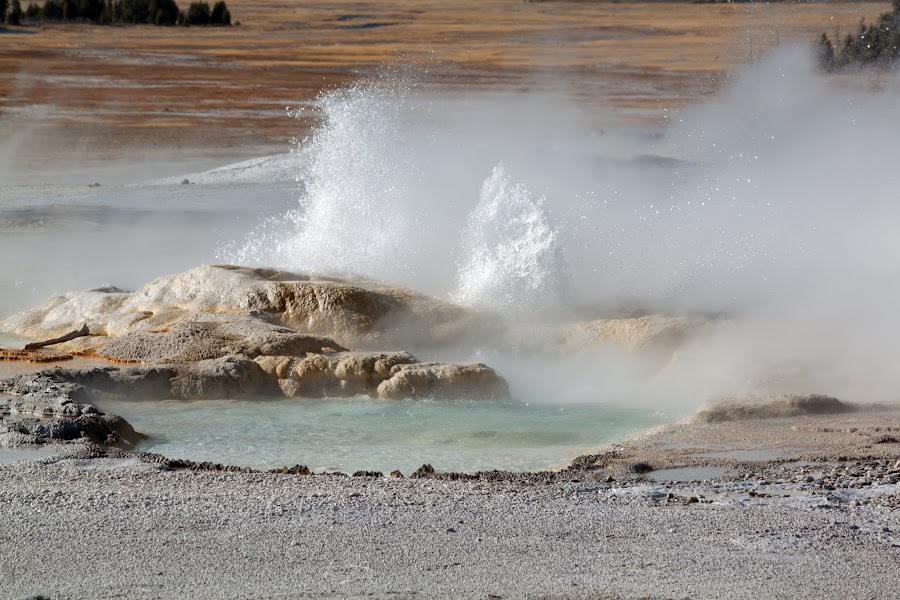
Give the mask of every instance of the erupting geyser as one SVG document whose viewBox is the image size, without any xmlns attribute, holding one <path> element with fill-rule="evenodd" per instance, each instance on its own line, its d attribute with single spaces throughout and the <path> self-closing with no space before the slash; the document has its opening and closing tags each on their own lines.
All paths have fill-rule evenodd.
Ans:
<svg viewBox="0 0 900 600">
<path fill-rule="evenodd" d="M 688 389 L 666 386 L 668 396 L 704 397 L 773 380 L 772 373 L 804 373 L 789 385 L 838 393 L 851 389 L 868 396 L 884 395 L 900 381 L 884 360 L 900 351 L 896 336 L 884 336 L 885 324 L 900 324 L 894 309 L 900 295 L 894 276 L 900 257 L 894 234 L 898 222 L 897 175 L 891 163 L 900 127 L 892 79 L 877 93 L 844 87 L 817 74 L 805 49 L 782 48 L 735 80 L 718 100 L 685 111 L 659 136 L 604 128 L 560 96 L 541 96 L 536 102 L 505 94 L 434 97 L 410 84 L 377 82 L 328 93 L 321 97 L 322 124 L 296 148 L 302 185 L 300 207 L 281 218 L 264 223 L 243 242 L 220 250 L 221 260 L 316 271 L 351 272 L 389 281 L 530 324 L 572 314 L 586 319 L 648 310 L 726 315 L 723 327 L 680 355 L 671 370 Z"/>
<path fill-rule="evenodd" d="M 480 201 L 470 215 L 462 237 L 463 258 L 459 266 L 459 285 L 453 299 L 464 305 L 494 310 L 506 315 L 528 315 L 544 309 L 561 306 L 568 286 L 567 273 L 557 232 L 553 228 L 542 208 L 543 200 L 531 195 L 525 185 L 512 182 L 503 164 L 497 166 L 482 187 Z"/>
</svg>

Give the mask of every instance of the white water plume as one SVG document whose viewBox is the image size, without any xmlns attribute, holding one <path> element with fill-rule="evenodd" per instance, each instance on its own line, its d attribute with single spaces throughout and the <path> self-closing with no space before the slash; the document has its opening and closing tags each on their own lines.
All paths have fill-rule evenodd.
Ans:
<svg viewBox="0 0 900 600">
<path fill-rule="evenodd" d="M 504 311 L 514 306 L 537 309 L 564 296 L 564 289 L 550 291 L 549 286 L 565 281 L 562 243 L 541 201 L 524 196 L 525 183 L 506 183 L 512 177 L 527 177 L 528 169 L 508 168 L 484 181 L 495 165 L 508 158 L 525 167 L 531 151 L 544 152 L 545 126 L 512 137 L 513 122 L 485 125 L 482 119 L 495 117 L 506 96 L 483 99 L 439 99 L 422 93 L 406 82 L 380 82 L 326 93 L 318 101 L 323 120 L 308 139 L 295 145 L 302 196 L 297 209 L 262 224 L 245 241 L 219 249 L 219 259 L 239 263 L 275 265 L 307 271 L 355 273 L 404 284 L 436 295 L 457 298 L 486 309 Z M 461 289 L 454 289 L 460 265 L 466 273 Z M 477 232 L 474 224 L 485 218 L 493 219 Z M 546 187 L 548 180 L 538 177 L 538 184 Z M 498 196 L 483 200 L 485 193 Z M 548 170 L 553 177 L 561 171 Z"/>
<path fill-rule="evenodd" d="M 551 225 L 543 209 L 543 199 L 533 197 L 524 184 L 512 182 L 504 164 L 499 164 L 485 181 L 482 187 L 479 203 L 468 217 L 468 223 L 462 237 L 463 260 L 459 267 L 459 285 L 453 299 L 461 304 L 496 311 L 506 315 L 528 314 L 561 305 L 567 288 L 566 270 L 558 235 Z"/>
<path fill-rule="evenodd" d="M 376 87 L 343 89 L 326 95 L 321 100 L 324 120 L 309 139 L 294 143 L 293 150 L 302 166 L 297 176 L 304 189 L 299 208 L 278 219 L 265 223 L 241 246 L 225 249 L 220 255 L 239 262 L 288 265 L 319 272 L 355 272 L 373 276 L 389 277 L 392 273 L 381 267 L 403 262 L 404 237 L 410 235 L 410 222 L 416 218 L 404 203 L 409 194 L 409 180 L 415 177 L 415 167 L 409 146 L 405 141 L 402 120 L 406 114 L 405 94 Z"/>
</svg>

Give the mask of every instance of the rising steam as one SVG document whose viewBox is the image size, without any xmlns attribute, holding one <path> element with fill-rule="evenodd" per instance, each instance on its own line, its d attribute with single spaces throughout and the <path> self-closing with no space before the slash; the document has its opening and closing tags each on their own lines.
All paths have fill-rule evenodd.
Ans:
<svg viewBox="0 0 900 600">
<path fill-rule="evenodd" d="M 727 315 L 726 325 L 694 347 L 685 349 L 659 394 L 700 396 L 749 390 L 773 372 L 799 370 L 790 391 L 848 392 L 856 399 L 892 397 L 900 379 L 892 358 L 900 354 L 900 241 L 900 174 L 896 167 L 900 129 L 897 80 L 889 78 L 878 92 L 816 74 L 806 49 L 782 48 L 735 80 L 719 98 L 682 112 L 660 136 L 603 126 L 559 96 L 528 98 L 502 94 L 439 99 L 408 86 L 379 83 L 326 94 L 320 101 L 323 123 L 298 152 L 305 185 L 298 210 L 260 228 L 245 241 L 219 253 L 221 259 L 302 269 L 351 271 L 390 280 L 477 307 L 518 316 L 576 307 L 650 307 L 670 311 L 710 311 Z"/>
</svg>

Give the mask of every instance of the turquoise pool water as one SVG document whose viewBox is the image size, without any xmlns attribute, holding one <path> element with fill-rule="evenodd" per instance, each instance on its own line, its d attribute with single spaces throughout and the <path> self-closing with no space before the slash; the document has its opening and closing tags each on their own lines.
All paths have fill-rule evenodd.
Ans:
<svg viewBox="0 0 900 600">
<path fill-rule="evenodd" d="M 426 462 L 443 471 L 473 471 L 499 469 L 518 471 L 547 469 L 565 465 L 575 457 L 603 443 L 621 439 L 672 419 L 653 411 L 602 404 L 545 404 L 493 401 L 383 401 L 363 398 L 324 400 L 257 399 L 198 401 L 123 401 L 99 403 L 102 409 L 124 416 L 139 430 L 151 436 L 139 449 L 160 453 L 166 456 L 267 469 L 285 465 L 305 464 L 315 471 L 400 470 L 406 474 Z"/>
</svg>

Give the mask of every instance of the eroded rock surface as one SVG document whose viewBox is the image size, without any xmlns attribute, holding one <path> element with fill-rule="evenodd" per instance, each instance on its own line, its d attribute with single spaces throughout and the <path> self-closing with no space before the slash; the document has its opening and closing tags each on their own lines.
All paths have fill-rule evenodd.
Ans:
<svg viewBox="0 0 900 600">
<path fill-rule="evenodd" d="M 332 354 L 309 354 L 305 356 L 260 356 L 256 360 L 263 370 L 277 378 L 284 394 L 293 397 L 351 396 L 363 394 L 377 396 L 377 386 L 391 375 L 391 369 L 396 365 L 416 363 L 417 359 L 409 353 L 403 352 L 382 353 L 360 352 L 340 352 Z"/>
<path fill-rule="evenodd" d="M 143 437 L 127 421 L 119 416 L 103 413 L 94 406 L 85 402 L 90 396 L 90 390 L 80 384 L 55 378 L 51 375 L 39 374 L 13 378 L 0 382 L 0 393 L 13 395 L 0 397 L 0 446 L 13 446 L 77 440 L 98 444 L 130 448 Z"/>
<path fill-rule="evenodd" d="M 639 353 L 658 363 L 665 363 L 672 359 L 676 352 L 689 342 L 709 331 L 714 326 L 715 318 L 705 316 L 694 316 L 647 314 L 648 315 L 611 317 L 579 321 L 566 325 L 560 329 L 559 336 L 562 344 L 568 348 L 580 348 L 588 346 L 609 346 L 625 350 L 631 353 Z"/>
<path fill-rule="evenodd" d="M 503 398 L 509 397 L 509 390 L 505 380 L 496 376 L 493 369 L 479 363 L 460 364 L 456 363 L 416 363 L 398 365 L 391 368 L 390 376 L 378 385 L 377 394 L 380 399 L 397 399 L 408 397 L 456 398 L 460 397 L 478 399 Z"/>
<path fill-rule="evenodd" d="M 300 274 L 261 268 L 226 266 L 201 266 L 183 273 L 161 277 L 133 292 L 126 292 L 116 288 L 100 288 L 83 292 L 74 292 L 52 299 L 37 309 L 12 316 L 0 323 L 0 328 L 34 339 L 44 339 L 61 335 L 86 323 L 95 338 L 118 338 L 128 333 L 166 331 L 183 322 L 206 319 L 209 314 L 253 317 L 309 334 L 329 336 L 341 346 L 365 348 L 403 347 L 413 345 L 420 348 L 456 343 L 468 338 L 488 336 L 499 331 L 499 320 L 430 297 L 409 289 L 362 278 L 342 278 Z M 89 337 L 64 347 L 79 351 L 98 348 L 108 340 L 95 339 L 92 347 Z"/>
<path fill-rule="evenodd" d="M 253 358 L 263 355 L 303 355 L 310 353 L 334 352 L 346 349 L 330 338 L 298 333 L 292 329 L 274 325 L 252 317 L 237 315 L 194 315 L 164 331 L 132 331 L 105 342 L 95 350 L 95 355 L 112 360 L 127 362 L 193 362 L 237 354 Z"/>
<path fill-rule="evenodd" d="M 691 419 L 691 423 L 712 423 L 753 419 L 761 419 L 846 413 L 861 410 L 865 405 L 847 403 L 833 397 L 820 395 L 784 395 L 761 396 L 736 399 L 725 399 L 710 404 L 697 411 Z"/>
</svg>

